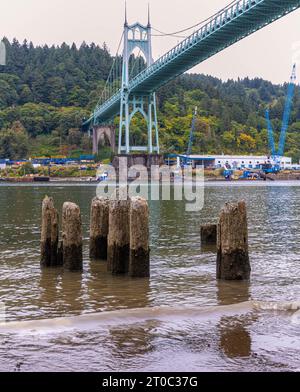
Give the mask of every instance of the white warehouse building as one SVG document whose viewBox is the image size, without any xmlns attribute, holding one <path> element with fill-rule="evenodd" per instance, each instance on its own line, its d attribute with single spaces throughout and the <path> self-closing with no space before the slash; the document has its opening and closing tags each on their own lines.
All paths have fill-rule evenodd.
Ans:
<svg viewBox="0 0 300 392">
<path fill-rule="evenodd" d="M 202 165 L 206 168 L 221 168 L 230 166 L 230 168 L 235 169 L 257 169 L 263 164 L 270 163 L 274 163 L 269 156 L 265 156 L 233 155 L 192 155 L 187 158 L 191 160 L 196 164 Z M 282 157 L 281 162 L 281 168 L 283 169 L 291 167 L 292 163 L 292 158 L 288 157 Z M 183 159 L 187 156 L 181 155 L 178 159 Z"/>
</svg>

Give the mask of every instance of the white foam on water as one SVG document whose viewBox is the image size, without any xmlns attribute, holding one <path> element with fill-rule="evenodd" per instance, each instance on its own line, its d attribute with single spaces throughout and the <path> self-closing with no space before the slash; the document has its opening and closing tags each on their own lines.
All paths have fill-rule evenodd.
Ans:
<svg viewBox="0 0 300 392">
<path fill-rule="evenodd" d="M 42 334 L 57 333 L 70 330 L 98 330 L 107 326 L 126 325 L 154 320 L 173 322 L 183 320 L 209 320 L 226 316 L 234 316 L 246 314 L 254 310 L 272 311 L 300 311 L 300 302 L 288 302 L 282 303 L 249 301 L 237 304 L 222 306 L 198 307 L 153 307 L 133 309 L 127 309 L 105 312 L 87 314 L 71 317 L 15 322 L 4 322 L 0 323 L 0 334 Z M 297 312 L 294 316 L 294 321 L 299 320 L 300 314 Z"/>
<path fill-rule="evenodd" d="M 212 319 L 214 317 L 221 317 L 225 315 L 232 316 L 246 313 L 252 310 L 251 302 L 247 302 L 226 306 L 221 306 L 200 308 L 176 307 L 153 307 L 133 309 L 128 309 L 88 314 L 71 317 L 40 320 L 25 321 L 4 323 L 0 323 L 0 334 L 6 333 L 19 334 L 54 333 L 69 330 L 91 330 L 100 329 L 108 326 L 125 325 L 144 322 L 153 320 L 174 322 L 178 320 Z"/>
<path fill-rule="evenodd" d="M 291 321 L 293 325 L 300 325 L 300 312 L 299 310 L 292 316 L 292 320 Z"/>
<path fill-rule="evenodd" d="M 6 310 L 5 305 L 4 303 L 0 301 L 0 323 L 5 323 L 6 315 Z"/>
<path fill-rule="evenodd" d="M 266 302 L 258 301 L 260 302 L 253 301 L 253 305 L 254 309 L 262 310 L 285 311 L 295 311 L 300 310 L 300 301 L 288 302 Z"/>
</svg>

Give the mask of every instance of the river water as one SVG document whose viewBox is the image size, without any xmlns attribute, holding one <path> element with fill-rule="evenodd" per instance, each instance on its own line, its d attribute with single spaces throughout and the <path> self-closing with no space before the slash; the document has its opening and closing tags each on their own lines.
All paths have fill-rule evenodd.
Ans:
<svg viewBox="0 0 300 392">
<path fill-rule="evenodd" d="M 0 371 L 266 371 L 295 371 L 300 369 L 300 318 L 295 311 L 276 310 L 276 304 L 300 301 L 300 183 L 283 182 L 279 183 L 210 183 L 206 185 L 204 210 L 196 213 L 185 212 L 185 203 L 176 201 L 150 202 L 151 218 L 151 279 L 132 279 L 123 276 L 113 277 L 107 273 L 105 261 L 89 261 L 88 253 L 89 207 L 96 190 L 93 185 L 0 185 L 0 298 L 6 309 L 6 322 L 13 322 L 11 330 L 0 329 Z M 240 199 L 247 200 L 249 220 L 249 238 L 252 268 L 251 282 L 219 282 L 215 280 L 216 258 L 215 249 L 201 249 L 199 229 L 201 223 L 215 222 L 223 203 Z M 53 197 L 60 211 L 64 200 L 79 203 L 82 212 L 84 235 L 84 273 L 68 273 L 58 269 L 41 270 L 39 264 L 39 252 L 41 201 L 46 194 Z M 248 301 L 267 301 L 263 309 L 254 308 Z M 45 320 L 46 330 L 39 330 L 39 320 Z M 70 321 L 54 321 L 63 317 Z M 26 321 L 35 321 L 28 327 Z M 238 307 L 230 306 L 242 302 Z"/>
</svg>

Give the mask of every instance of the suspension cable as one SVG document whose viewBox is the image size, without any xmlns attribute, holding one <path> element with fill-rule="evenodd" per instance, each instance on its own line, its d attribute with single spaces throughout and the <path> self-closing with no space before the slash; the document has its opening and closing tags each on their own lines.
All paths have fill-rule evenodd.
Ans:
<svg viewBox="0 0 300 392">
<path fill-rule="evenodd" d="M 136 57 L 131 70 L 129 78 L 131 78 L 133 74 L 133 70 L 134 71 L 140 55 L 141 53 L 141 49 L 139 49 L 139 51 Z"/>
<path fill-rule="evenodd" d="M 109 85 L 109 81 L 111 76 L 113 73 L 114 67 L 116 63 L 118 56 L 119 52 L 122 42 L 124 34 L 124 31 L 121 36 L 117 51 L 116 56 L 115 56 L 107 79 L 103 90 L 101 95 L 97 103 L 97 105 L 98 107 L 100 103 L 101 104 L 102 99 L 106 91 L 107 86 Z"/>
<path fill-rule="evenodd" d="M 169 36 L 171 37 L 184 39 L 188 37 L 186 36 L 181 35 L 167 34 L 151 34 L 152 37 L 169 37 Z M 159 31 L 154 28 L 152 29 L 156 31 L 159 32 Z"/>
<path fill-rule="evenodd" d="M 161 34 L 161 36 L 174 36 L 178 34 L 186 32 L 203 24 L 221 13 L 235 3 L 236 3 L 237 0 L 233 0 L 232 2 L 222 9 L 217 12 L 211 16 L 194 25 L 184 29 L 171 33 L 166 33 L 162 31 L 152 27 L 155 31 Z"/>
</svg>

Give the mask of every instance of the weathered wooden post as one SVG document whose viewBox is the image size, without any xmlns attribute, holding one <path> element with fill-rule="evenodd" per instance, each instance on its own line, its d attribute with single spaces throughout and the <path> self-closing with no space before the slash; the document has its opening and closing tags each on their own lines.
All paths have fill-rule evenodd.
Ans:
<svg viewBox="0 0 300 392">
<path fill-rule="evenodd" d="M 248 242 L 247 212 L 245 201 L 236 203 L 226 203 L 221 211 L 220 220 L 218 227 L 218 240 L 217 271 L 217 278 L 225 280 L 246 280 L 250 278 L 251 268 L 249 259 Z"/>
<path fill-rule="evenodd" d="M 57 265 L 59 266 L 63 266 L 63 241 L 60 241 L 58 245 L 57 260 Z"/>
<path fill-rule="evenodd" d="M 42 217 L 41 240 L 41 267 L 49 267 L 56 266 L 58 262 L 57 255 L 59 232 L 59 220 L 58 213 L 54 206 L 54 202 L 53 199 L 46 196 L 43 201 L 42 206 Z"/>
<path fill-rule="evenodd" d="M 217 243 L 217 225 L 215 224 L 209 224 L 201 226 L 201 243 L 203 246 L 210 245 L 216 245 Z"/>
<path fill-rule="evenodd" d="M 90 235 L 90 258 L 95 259 L 107 260 L 107 250 L 109 227 L 109 199 L 103 197 L 101 198 L 97 197 L 93 199 L 91 206 L 91 212 Z"/>
<path fill-rule="evenodd" d="M 66 202 L 63 206 L 62 226 L 63 250 L 63 264 L 65 269 L 72 271 L 81 271 L 83 267 L 82 242 L 82 226 L 80 208 L 75 204 L 70 202 Z"/>
<path fill-rule="evenodd" d="M 108 271 L 110 271 L 114 274 L 123 274 L 128 272 L 129 262 L 129 245 L 130 241 L 129 222 L 129 217 L 130 201 L 127 196 L 127 187 L 126 190 L 122 189 L 118 190 L 114 199 L 110 200 L 109 211 L 109 224 L 108 247 L 107 262 L 108 260 Z"/>
<path fill-rule="evenodd" d="M 147 201 L 143 198 L 139 197 L 132 197 L 130 205 L 130 250 L 129 273 L 130 277 L 150 277 L 150 260 L 149 237 L 149 210 Z"/>
</svg>

